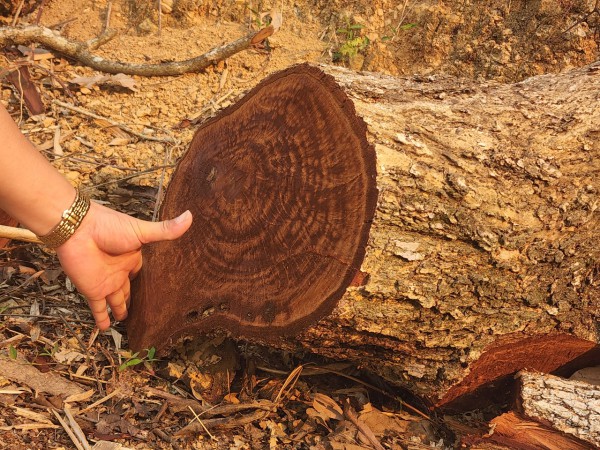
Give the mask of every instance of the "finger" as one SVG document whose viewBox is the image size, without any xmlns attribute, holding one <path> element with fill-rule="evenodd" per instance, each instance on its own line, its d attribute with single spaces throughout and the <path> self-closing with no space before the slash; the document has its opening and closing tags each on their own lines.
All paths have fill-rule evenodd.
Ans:
<svg viewBox="0 0 600 450">
<path fill-rule="evenodd" d="M 129 309 L 130 301 L 130 289 L 131 291 L 130 282 L 128 278 L 121 289 L 123 291 L 125 300 L 126 308 Z"/>
<path fill-rule="evenodd" d="M 138 251 L 137 254 L 136 262 L 133 264 L 135 264 L 129 274 L 129 280 L 131 280 L 135 278 L 141 269 L 143 264 L 142 255 L 141 251 Z"/>
<path fill-rule="evenodd" d="M 106 299 L 107 303 L 110 305 L 113 316 L 116 320 L 120 321 L 124 320 L 127 316 L 127 310 L 123 291 L 121 289 L 107 296 Z"/>
<path fill-rule="evenodd" d="M 177 239 L 187 231 L 191 225 L 192 221 L 192 213 L 188 210 L 179 216 L 170 220 L 159 222 L 138 221 L 138 224 L 141 236 L 142 243 L 146 243 L 155 242 L 163 240 L 170 240 Z"/>
<path fill-rule="evenodd" d="M 88 299 L 88 304 L 90 309 L 92 313 L 97 326 L 101 331 L 108 329 L 110 326 L 110 319 L 107 311 L 105 299 L 94 300 Z"/>
</svg>

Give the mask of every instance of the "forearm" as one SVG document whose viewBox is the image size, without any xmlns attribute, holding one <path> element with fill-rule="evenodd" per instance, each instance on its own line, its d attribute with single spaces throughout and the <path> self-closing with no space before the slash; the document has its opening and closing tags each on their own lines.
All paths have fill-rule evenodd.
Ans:
<svg viewBox="0 0 600 450">
<path fill-rule="evenodd" d="M 75 197 L 75 190 L 70 184 L 22 134 L 4 107 L 0 104 L 0 207 L 26 227 L 38 235 L 47 234 L 61 219 L 61 215 L 64 210 L 70 207 Z"/>
</svg>

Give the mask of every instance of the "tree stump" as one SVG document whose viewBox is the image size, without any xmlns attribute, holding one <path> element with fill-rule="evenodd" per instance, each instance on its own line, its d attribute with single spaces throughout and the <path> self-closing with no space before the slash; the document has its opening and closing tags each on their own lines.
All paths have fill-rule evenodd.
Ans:
<svg viewBox="0 0 600 450">
<path fill-rule="evenodd" d="M 128 329 L 131 348 L 157 347 L 164 351 L 187 335 L 223 329 L 234 336 L 292 351 L 308 351 L 334 359 L 351 361 L 442 406 L 526 367 L 548 373 L 570 363 L 570 371 L 599 358 L 600 250 L 598 243 L 600 173 L 600 63 L 571 72 L 537 77 L 514 84 L 478 83 L 441 76 L 402 78 L 356 73 L 337 67 L 296 66 L 266 79 L 243 99 L 200 128 L 170 184 L 162 210 L 163 218 L 190 208 L 196 218 L 187 236 L 176 242 L 153 244 L 144 249 L 145 265 L 134 289 Z M 367 123 L 366 138 L 376 151 L 376 167 L 372 162 L 361 119 L 353 118 L 354 112 Z M 375 212 L 371 222 L 373 191 L 370 179 L 375 176 L 378 194 Z"/>
</svg>

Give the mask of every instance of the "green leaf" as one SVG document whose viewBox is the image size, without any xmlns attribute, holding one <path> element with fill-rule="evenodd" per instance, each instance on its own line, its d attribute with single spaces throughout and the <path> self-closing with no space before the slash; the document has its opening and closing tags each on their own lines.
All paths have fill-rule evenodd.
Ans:
<svg viewBox="0 0 600 450">
<path fill-rule="evenodd" d="M 150 347 L 152 348 L 148 349 L 147 355 L 147 359 L 149 360 L 153 360 L 156 350 L 154 347 Z"/>
<path fill-rule="evenodd" d="M 365 26 L 361 24 L 352 24 L 354 25 L 350 25 L 348 28 L 353 30 L 357 30 L 365 28 Z"/>
<path fill-rule="evenodd" d="M 15 347 L 11 345 L 9 347 L 9 355 L 11 359 L 16 360 L 17 356 L 17 351 Z"/>
<path fill-rule="evenodd" d="M 123 363 L 119 366 L 119 371 L 122 371 L 129 367 L 137 365 L 143 362 L 141 359 L 137 358 L 133 358 L 133 359 L 128 360 Z"/>
<path fill-rule="evenodd" d="M 398 28 L 404 31 L 417 27 L 418 24 L 416 23 L 410 23 L 402 25 Z"/>
</svg>

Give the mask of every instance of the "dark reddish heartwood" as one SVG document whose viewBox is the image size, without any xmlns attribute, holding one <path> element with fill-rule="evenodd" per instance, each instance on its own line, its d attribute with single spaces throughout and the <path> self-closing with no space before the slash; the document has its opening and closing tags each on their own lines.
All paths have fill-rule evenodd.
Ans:
<svg viewBox="0 0 600 450">
<path fill-rule="evenodd" d="M 365 124 L 356 114 L 353 105 L 331 77 L 309 65 L 300 65 L 278 73 L 263 81 L 242 100 L 199 128 L 187 153 L 178 165 L 161 208 L 161 217 L 170 218 L 189 208 L 195 219 L 191 230 L 179 241 L 153 244 L 144 249 L 145 265 L 135 284 L 128 328 L 130 347 L 136 349 L 151 347 L 166 349 L 181 337 L 222 329 L 234 335 L 264 342 L 272 342 L 297 333 L 332 311 L 359 269 L 363 258 L 377 199 L 375 153 L 367 141 Z"/>
</svg>

